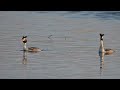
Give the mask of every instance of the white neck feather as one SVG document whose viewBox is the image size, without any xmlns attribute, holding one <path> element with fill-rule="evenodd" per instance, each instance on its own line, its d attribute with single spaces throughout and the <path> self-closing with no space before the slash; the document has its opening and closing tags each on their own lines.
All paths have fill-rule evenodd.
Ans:
<svg viewBox="0 0 120 90">
<path fill-rule="evenodd" d="M 100 40 L 100 45 L 99 52 L 105 52 L 103 42 L 103 40 Z"/>
<path fill-rule="evenodd" d="M 23 43 L 23 50 L 27 50 L 27 48 L 26 43 Z"/>
</svg>

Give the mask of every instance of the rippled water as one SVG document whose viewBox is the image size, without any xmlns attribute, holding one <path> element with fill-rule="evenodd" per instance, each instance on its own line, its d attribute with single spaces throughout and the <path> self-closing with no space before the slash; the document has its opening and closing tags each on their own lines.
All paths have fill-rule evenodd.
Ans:
<svg viewBox="0 0 120 90">
<path fill-rule="evenodd" d="M 3 79 L 105 79 L 111 79 L 120 78 L 120 40 L 119 36 L 120 32 L 120 12 L 116 11 L 0 11 L 0 78 Z M 111 55 L 104 55 L 104 63 L 101 68 L 100 58 L 98 54 L 99 44 L 99 33 L 105 33 L 104 40 L 105 47 L 114 49 L 117 51 Z M 38 47 L 45 50 L 37 53 L 29 53 L 21 51 L 23 49 L 21 39 L 23 35 L 28 35 L 28 46 L 33 46 Z"/>
</svg>

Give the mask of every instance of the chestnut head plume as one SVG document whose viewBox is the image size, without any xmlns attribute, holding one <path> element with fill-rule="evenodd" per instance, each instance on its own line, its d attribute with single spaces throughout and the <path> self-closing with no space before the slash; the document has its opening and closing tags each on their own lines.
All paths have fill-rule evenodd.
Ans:
<svg viewBox="0 0 120 90">
<path fill-rule="evenodd" d="M 100 40 L 104 40 L 103 39 L 104 34 L 101 34 L 100 32 Z"/>
<path fill-rule="evenodd" d="M 23 43 L 27 43 L 27 36 L 23 36 L 22 39 Z"/>
</svg>

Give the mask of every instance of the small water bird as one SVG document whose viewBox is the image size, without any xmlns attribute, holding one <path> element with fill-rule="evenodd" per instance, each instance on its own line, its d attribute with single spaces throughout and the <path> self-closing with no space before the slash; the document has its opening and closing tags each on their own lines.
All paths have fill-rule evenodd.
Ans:
<svg viewBox="0 0 120 90">
<path fill-rule="evenodd" d="M 23 50 L 25 51 L 32 52 L 36 52 L 41 51 L 39 48 L 35 47 L 28 47 L 28 49 L 26 43 L 27 45 L 27 36 L 23 36 L 22 38 L 23 46 Z"/>
<path fill-rule="evenodd" d="M 116 52 L 114 50 L 109 48 L 107 49 L 104 48 L 103 37 L 105 35 L 100 33 L 100 42 L 99 53 L 105 53 L 105 55 L 108 55 L 114 53 L 112 52 Z"/>
</svg>

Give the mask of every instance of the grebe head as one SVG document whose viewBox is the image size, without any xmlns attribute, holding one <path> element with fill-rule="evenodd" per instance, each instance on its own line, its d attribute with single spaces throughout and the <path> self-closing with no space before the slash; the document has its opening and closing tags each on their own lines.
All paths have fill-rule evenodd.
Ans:
<svg viewBox="0 0 120 90">
<path fill-rule="evenodd" d="M 100 40 L 104 40 L 103 39 L 104 34 L 101 34 L 100 32 Z"/>
<path fill-rule="evenodd" d="M 27 43 L 27 36 L 23 36 L 22 38 L 22 42 L 25 43 Z"/>
</svg>

